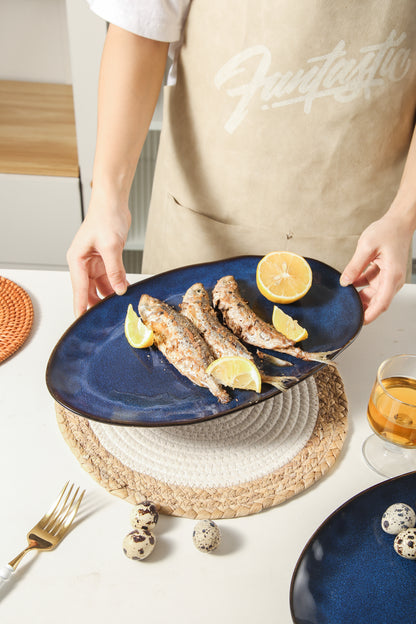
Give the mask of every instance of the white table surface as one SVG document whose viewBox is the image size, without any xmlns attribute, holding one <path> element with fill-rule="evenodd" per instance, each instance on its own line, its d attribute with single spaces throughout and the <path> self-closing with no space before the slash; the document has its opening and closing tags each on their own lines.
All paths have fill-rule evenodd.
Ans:
<svg viewBox="0 0 416 624">
<path fill-rule="evenodd" d="M 130 530 L 129 519 L 130 505 L 106 492 L 81 467 L 63 439 L 56 423 L 53 401 L 45 385 L 45 370 L 50 353 L 65 330 L 74 321 L 69 273 L 2 269 L 0 273 L 23 287 L 31 296 L 34 306 L 34 325 L 29 339 L 19 351 L 0 365 L 0 473 L 1 477 L 0 563 L 5 564 L 26 546 L 26 534 L 44 513 L 68 479 L 88 489 L 76 524 L 56 550 L 46 553 L 28 554 L 8 584 L 0 588 L 0 623 L 7 624 L 29 622 L 36 624 L 143 622 L 148 624 L 235 623 L 272 622 L 290 624 L 289 589 L 294 566 L 308 539 L 329 514 L 350 497 L 383 479 L 366 466 L 360 449 L 370 430 L 366 421 L 366 405 L 378 364 L 387 357 L 402 352 L 416 352 L 416 285 L 404 285 L 387 312 L 369 326 L 364 327 L 356 340 L 337 360 L 349 402 L 349 431 L 342 453 L 329 473 L 311 488 L 277 507 L 252 516 L 217 521 L 224 537 L 216 553 L 202 554 L 191 543 L 195 520 L 162 516 L 156 528 L 158 545 L 149 559 L 139 562 L 128 560 L 122 552 L 122 539 Z M 140 276 L 128 276 L 134 282 Z"/>
</svg>

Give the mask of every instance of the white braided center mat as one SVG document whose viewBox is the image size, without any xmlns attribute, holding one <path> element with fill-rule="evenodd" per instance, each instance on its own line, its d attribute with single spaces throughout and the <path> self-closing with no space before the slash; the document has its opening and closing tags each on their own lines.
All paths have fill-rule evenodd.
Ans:
<svg viewBox="0 0 416 624">
<path fill-rule="evenodd" d="M 153 428 L 109 425 L 81 418 L 56 403 L 57 420 L 64 437 L 83 467 L 102 485 L 112 493 L 134 504 L 148 498 L 158 505 L 162 513 L 193 518 L 216 518 L 246 515 L 277 504 L 310 486 L 325 474 L 340 452 L 347 431 L 347 403 L 341 378 L 334 367 L 325 367 L 315 375 L 267 401 L 215 419 L 193 424 Z"/>
<path fill-rule="evenodd" d="M 230 487 L 264 476 L 288 463 L 303 447 L 311 436 L 317 418 L 319 403 L 315 381 L 310 378 L 283 394 L 279 394 L 270 400 L 231 413 L 220 418 L 189 425 L 181 425 L 163 428 L 135 428 L 90 422 L 92 429 L 104 448 L 132 470 L 152 476 L 169 484 L 202 488 L 213 487 Z"/>
</svg>

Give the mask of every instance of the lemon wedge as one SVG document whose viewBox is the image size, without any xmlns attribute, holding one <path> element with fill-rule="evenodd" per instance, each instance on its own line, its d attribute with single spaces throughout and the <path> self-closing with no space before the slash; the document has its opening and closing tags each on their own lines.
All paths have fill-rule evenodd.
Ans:
<svg viewBox="0 0 416 624">
<path fill-rule="evenodd" d="M 134 310 L 132 304 L 129 304 L 125 318 L 124 329 L 125 335 L 128 342 L 133 348 L 145 348 L 151 346 L 154 341 L 153 331 L 146 327 Z"/>
<path fill-rule="evenodd" d="M 312 284 L 312 271 L 308 263 L 303 257 L 288 251 L 276 251 L 268 254 L 263 257 L 257 265 L 256 276 L 256 281 L 259 291 L 269 300 L 275 303 L 290 303 L 300 299 L 308 292 Z"/>
<path fill-rule="evenodd" d="M 298 342 L 307 338 L 308 334 L 307 330 L 300 325 L 297 320 L 294 319 L 278 307 L 274 306 L 273 310 L 272 321 L 274 328 L 286 337 L 294 342 Z"/>
<path fill-rule="evenodd" d="M 226 356 L 214 360 L 206 369 L 207 374 L 211 375 L 221 384 L 228 387 L 242 389 L 253 390 L 259 393 L 261 392 L 261 377 L 259 371 L 256 366 L 252 361 L 242 357 L 234 356 Z"/>
</svg>

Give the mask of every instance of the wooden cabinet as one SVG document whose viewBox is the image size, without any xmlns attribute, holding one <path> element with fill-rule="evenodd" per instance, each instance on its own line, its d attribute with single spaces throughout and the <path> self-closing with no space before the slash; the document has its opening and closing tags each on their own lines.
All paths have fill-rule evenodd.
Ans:
<svg viewBox="0 0 416 624">
<path fill-rule="evenodd" d="M 2 0 L 2 35 L 0 39 L 0 267 L 5 266 L 48 268 L 66 268 L 66 251 L 82 220 L 82 205 L 71 71 L 69 56 L 65 0 Z"/>
<path fill-rule="evenodd" d="M 0 169 L 1 173 L 71 177 L 78 178 L 79 174 L 75 125 L 71 85 L 42 83 L 19 81 L 0 81 Z"/>
<path fill-rule="evenodd" d="M 108 24 L 90 10 L 86 0 L 32 0 L 30 18 L 34 22 L 32 30 L 25 28 L 24 14 L 17 10 L 21 0 L 5 0 L 5 16 L 20 41 L 14 42 L 12 33 L 0 45 L 11 46 L 13 42 L 18 53 L 10 63 L 3 63 L 0 58 L 0 266 L 48 268 L 66 268 L 66 252 L 81 222 L 90 200 L 97 122 L 97 96 L 100 61 Z M 162 103 L 160 99 L 136 172 L 129 201 L 132 217 L 132 223 L 126 247 L 125 259 L 127 271 L 139 271 L 160 131 Z M 37 24 L 42 32 L 42 41 L 29 39 L 29 32 L 37 33 Z M 52 58 L 56 50 L 57 60 Z"/>
<path fill-rule="evenodd" d="M 2 80 L 0 84 L 0 196 L 1 216 L 0 239 L 0 264 L 8 266 L 25 266 L 62 268 L 66 266 L 66 250 L 82 219 L 80 185 L 72 91 L 71 85 Z"/>
</svg>

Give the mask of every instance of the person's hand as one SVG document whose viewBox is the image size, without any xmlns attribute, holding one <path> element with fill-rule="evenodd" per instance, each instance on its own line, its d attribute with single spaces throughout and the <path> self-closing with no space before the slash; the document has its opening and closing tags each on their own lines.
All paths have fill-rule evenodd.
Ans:
<svg viewBox="0 0 416 624">
<path fill-rule="evenodd" d="M 72 283 L 74 302 L 74 311 L 76 316 L 83 314 L 89 306 L 96 304 L 101 298 L 113 293 L 122 294 L 126 291 L 128 284 L 122 259 L 122 255 L 131 221 L 131 216 L 127 207 L 118 208 L 95 204 L 93 199 L 86 217 L 78 231 L 67 253 L 67 257 Z"/>
<path fill-rule="evenodd" d="M 351 284 L 360 289 L 360 296 L 364 310 L 364 324 L 370 323 L 388 308 L 394 296 L 405 282 L 413 231 L 404 223 L 387 212 L 381 219 L 372 223 L 364 231 L 358 241 L 355 253 L 341 275 L 340 282 L 343 287 Z"/>
</svg>

